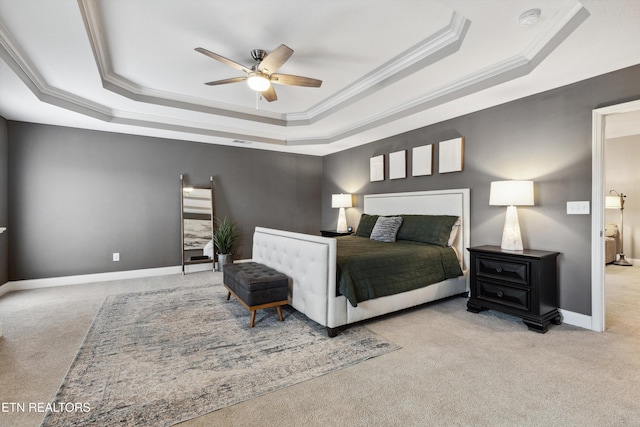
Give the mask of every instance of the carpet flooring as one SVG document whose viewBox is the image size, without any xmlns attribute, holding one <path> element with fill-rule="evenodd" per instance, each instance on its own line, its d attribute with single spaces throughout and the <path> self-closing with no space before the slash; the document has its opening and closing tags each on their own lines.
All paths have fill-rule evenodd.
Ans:
<svg viewBox="0 0 640 427">
<path fill-rule="evenodd" d="M 400 346 L 399 350 L 217 410 L 179 424 L 180 427 L 243 427 L 249 425 L 276 425 L 280 427 L 388 427 L 392 426 L 565 427 L 640 426 L 640 310 L 640 262 L 632 267 L 606 266 L 606 333 L 597 333 L 566 324 L 553 325 L 545 335 L 530 332 L 520 319 L 505 317 L 491 311 L 474 314 L 466 311 L 466 298 L 454 298 L 364 322 L 366 328 Z M 0 297 L 0 314 L 4 335 L 0 340 L 0 403 L 50 403 L 59 388 L 106 296 L 165 289 L 182 289 L 222 283 L 220 272 L 199 272 L 11 292 Z M 44 415 L 41 411 L 0 411 L 0 426 L 35 427 L 40 425 Z M 275 310 L 266 310 L 257 316 L 256 330 L 272 320 L 274 326 L 290 324 L 289 314 L 283 323 L 277 322 Z M 248 313 L 244 312 L 239 321 L 248 323 Z"/>
<path fill-rule="evenodd" d="M 351 327 L 334 339 L 328 338 L 325 329 L 287 306 L 283 311 L 285 322 L 279 322 L 275 309 L 259 310 L 255 328 L 248 328 L 250 313 L 233 299 L 226 301 L 226 291 L 220 285 L 182 289 L 173 289 L 108 296 L 96 317 L 54 400 L 53 409 L 44 418 L 42 427 L 105 425 L 169 426 L 266 393 L 308 380 L 395 350 L 399 347 L 381 338 L 363 326 Z"/>
</svg>

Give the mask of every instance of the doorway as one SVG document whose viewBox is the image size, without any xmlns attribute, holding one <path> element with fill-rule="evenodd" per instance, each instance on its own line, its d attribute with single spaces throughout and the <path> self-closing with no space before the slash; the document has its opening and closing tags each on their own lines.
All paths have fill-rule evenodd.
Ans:
<svg viewBox="0 0 640 427">
<path fill-rule="evenodd" d="M 606 123 L 607 116 L 617 114 L 632 113 L 640 110 L 640 100 L 639 100 L 593 110 L 592 117 L 592 242 L 591 266 L 592 298 L 591 330 L 601 332 L 605 330 L 605 300 L 604 293 L 605 289 L 604 238 L 604 228 L 605 222 L 604 203 L 606 192 L 604 187 L 605 179 L 605 157 Z"/>
</svg>

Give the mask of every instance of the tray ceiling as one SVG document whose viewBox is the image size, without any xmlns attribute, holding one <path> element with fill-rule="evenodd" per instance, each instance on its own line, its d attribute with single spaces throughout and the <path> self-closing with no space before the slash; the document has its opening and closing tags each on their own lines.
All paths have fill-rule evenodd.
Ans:
<svg viewBox="0 0 640 427">
<path fill-rule="evenodd" d="M 631 41 L 640 39 L 640 2 L 617 0 L 536 0 L 440 0 L 356 0 L 346 1 L 259 0 L 225 1 L 184 0 L 176 1 L 140 0 L 118 1 L 80 0 L 0 0 L 0 116 L 15 120 L 316 155 L 328 154 L 635 64 L 640 63 L 640 45 Z M 205 86 L 205 82 L 239 76 L 243 73 L 194 51 L 199 46 L 250 67 L 252 49 L 273 50 L 282 43 L 294 49 L 294 54 L 277 72 L 313 77 L 324 81 L 320 89 L 277 85 L 278 100 L 270 103 L 260 99 L 244 82 L 220 86 Z M 542 10 L 539 23 L 528 27 L 520 25 L 517 18 L 532 7 Z"/>
</svg>

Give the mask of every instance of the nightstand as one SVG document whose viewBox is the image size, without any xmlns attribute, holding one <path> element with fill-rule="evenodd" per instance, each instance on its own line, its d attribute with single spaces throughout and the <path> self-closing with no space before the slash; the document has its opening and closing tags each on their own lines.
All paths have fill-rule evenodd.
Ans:
<svg viewBox="0 0 640 427">
<path fill-rule="evenodd" d="M 321 230 L 321 235 L 324 237 L 334 237 L 345 236 L 353 234 L 353 232 L 339 232 L 331 230 Z"/>
<path fill-rule="evenodd" d="M 520 317 L 530 330 L 544 334 L 548 329 L 550 323 L 561 324 L 562 317 L 558 310 L 558 286 L 557 263 L 558 252 L 541 251 L 537 250 L 509 251 L 496 246 L 469 247 L 471 268 L 470 285 L 471 296 L 467 304 L 468 311 L 476 313 L 489 309 Z"/>
</svg>

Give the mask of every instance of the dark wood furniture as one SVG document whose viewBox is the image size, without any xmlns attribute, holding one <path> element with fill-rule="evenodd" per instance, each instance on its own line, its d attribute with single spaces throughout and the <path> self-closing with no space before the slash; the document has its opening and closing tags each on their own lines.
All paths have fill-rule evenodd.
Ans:
<svg viewBox="0 0 640 427">
<path fill-rule="evenodd" d="M 334 230 L 321 230 L 321 235 L 324 237 L 335 237 L 351 235 L 353 233 L 351 232 L 338 232 Z"/>
<path fill-rule="evenodd" d="M 530 330 L 542 333 L 547 331 L 550 323 L 561 324 L 562 317 L 558 310 L 558 286 L 557 263 L 558 252 L 541 251 L 537 250 L 508 251 L 496 246 L 469 247 L 471 268 L 470 285 L 471 296 L 467 304 L 468 311 L 476 313 L 489 309 L 520 317 Z"/>
</svg>

